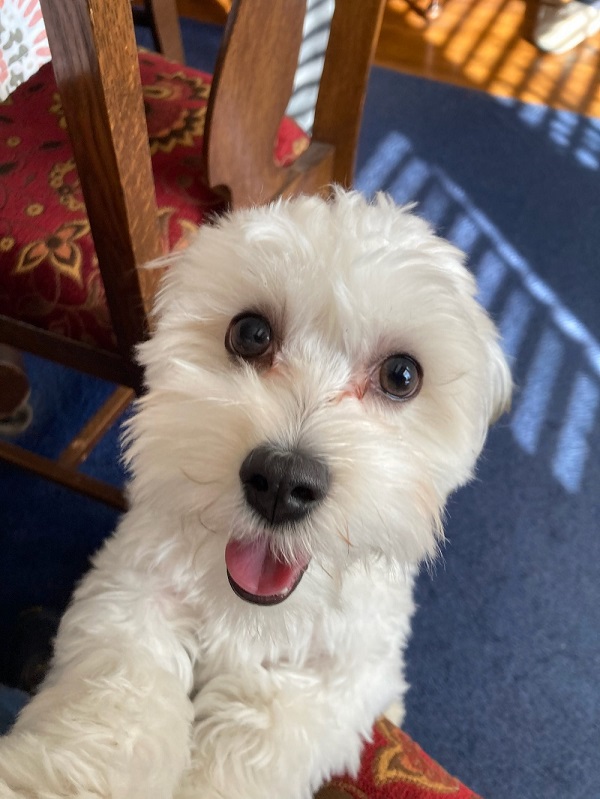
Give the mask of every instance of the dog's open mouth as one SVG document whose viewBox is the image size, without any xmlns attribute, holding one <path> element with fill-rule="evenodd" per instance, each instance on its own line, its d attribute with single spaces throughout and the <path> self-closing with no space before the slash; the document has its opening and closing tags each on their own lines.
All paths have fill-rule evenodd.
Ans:
<svg viewBox="0 0 600 799">
<path fill-rule="evenodd" d="M 230 541 L 226 546 L 225 557 L 228 577 L 231 587 L 239 597 L 249 602 L 262 605 L 272 605 L 282 602 L 292 593 L 299 583 L 308 565 L 310 558 L 305 557 L 291 564 L 272 554 L 267 537 L 252 542 Z"/>
</svg>

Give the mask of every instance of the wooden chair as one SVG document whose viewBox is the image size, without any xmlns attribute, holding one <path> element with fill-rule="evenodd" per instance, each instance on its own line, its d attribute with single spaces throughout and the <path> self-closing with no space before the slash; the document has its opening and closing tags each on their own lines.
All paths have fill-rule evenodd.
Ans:
<svg viewBox="0 0 600 799">
<path fill-rule="evenodd" d="M 132 356 L 135 345 L 148 335 L 148 313 L 156 286 L 157 272 L 140 270 L 141 265 L 163 253 L 167 245 L 158 214 L 153 171 L 140 74 L 145 57 L 137 58 L 130 0 L 41 0 L 56 80 L 91 231 L 113 339 L 102 346 L 42 327 L 12 310 L 19 307 L 19 297 L 13 297 L 0 320 L 0 342 L 116 383 L 116 392 L 56 460 L 49 460 L 6 441 L 0 442 L 0 458 L 113 505 L 124 508 L 122 492 L 79 472 L 78 467 L 104 432 L 142 387 L 142 375 Z M 204 136 L 194 140 L 200 150 L 187 158 L 190 182 L 202 180 L 209 188 L 209 204 L 236 207 L 263 203 L 280 196 L 327 191 L 332 181 L 350 187 L 367 77 L 382 17 L 384 0 L 337 0 L 315 114 L 313 134 L 305 149 L 292 163 L 275 164 L 273 150 L 291 91 L 302 34 L 305 0 L 238 0 L 231 9 L 208 100 Z M 32 239 L 36 236 L 36 217 L 32 219 Z M 0 299 L 6 288 L 0 283 Z"/>
<path fill-rule="evenodd" d="M 156 50 L 168 58 L 180 63 L 184 63 L 184 53 L 176 3 L 172 0 L 133 0 L 133 17 L 135 25 L 143 25 L 150 29 Z"/>
</svg>

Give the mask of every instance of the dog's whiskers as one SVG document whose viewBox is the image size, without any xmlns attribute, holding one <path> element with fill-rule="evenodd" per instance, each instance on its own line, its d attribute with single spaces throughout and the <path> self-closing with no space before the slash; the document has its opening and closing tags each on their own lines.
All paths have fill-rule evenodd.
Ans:
<svg viewBox="0 0 600 799">
<path fill-rule="evenodd" d="M 327 454 L 327 460 L 332 463 L 338 463 L 351 464 L 355 462 L 355 457 L 349 456 L 347 457 L 336 455 Z"/>
<path fill-rule="evenodd" d="M 182 522 L 182 528 L 187 537 L 197 537 L 197 533 L 198 521 L 202 529 L 217 536 L 218 532 L 210 527 L 203 519 L 200 511 L 196 510 L 189 513 Z"/>
<path fill-rule="evenodd" d="M 243 406 L 244 403 L 242 401 L 234 399 L 215 396 L 203 396 L 201 400 L 203 403 L 208 402 L 212 402 L 224 406 L 229 406 L 236 407 Z M 195 402 L 199 402 L 197 398 L 193 398 Z"/>
<path fill-rule="evenodd" d="M 346 526 L 346 534 L 337 528 L 335 530 L 338 536 L 346 543 L 348 548 L 348 553 L 354 546 L 349 537 L 348 529 Z"/>
<path fill-rule="evenodd" d="M 213 529 L 204 522 L 203 515 L 207 512 L 223 497 L 224 491 L 222 493 L 214 497 L 212 501 L 205 505 L 202 509 L 197 511 L 197 515 L 200 522 L 203 527 L 209 532 L 215 535 L 218 535 L 218 531 Z"/>
<path fill-rule="evenodd" d="M 196 484 L 205 486 L 212 485 L 219 482 L 217 480 L 209 480 L 203 481 L 196 478 L 191 475 L 182 467 L 179 468 L 181 472 L 187 479 Z"/>
<path fill-rule="evenodd" d="M 200 513 L 198 513 L 198 519 L 203 529 L 204 529 L 208 532 L 214 535 L 218 535 L 218 531 L 212 528 L 205 522 Z"/>
<path fill-rule="evenodd" d="M 327 576 L 333 581 L 336 580 L 331 572 L 327 570 L 323 564 L 319 563 L 318 565 Z"/>
</svg>

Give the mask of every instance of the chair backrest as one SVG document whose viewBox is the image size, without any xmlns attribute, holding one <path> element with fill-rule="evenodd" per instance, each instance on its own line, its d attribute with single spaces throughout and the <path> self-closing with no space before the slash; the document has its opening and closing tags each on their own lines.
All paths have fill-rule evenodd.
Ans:
<svg viewBox="0 0 600 799">
<path fill-rule="evenodd" d="M 56 80 L 73 149 L 120 355 L 106 354 L 81 357 L 82 347 L 66 341 L 59 349 L 61 362 L 139 388 L 141 376 L 131 357 L 135 345 L 147 335 L 147 313 L 159 274 L 139 267 L 161 254 L 161 247 L 130 0 L 41 0 Z M 306 0 L 235 0 L 229 15 L 208 104 L 203 160 L 209 184 L 222 188 L 233 207 L 263 203 L 281 195 L 319 191 L 332 182 L 350 185 L 368 72 L 381 21 L 385 0 L 337 0 L 317 103 L 311 146 L 289 167 L 276 167 L 272 156 L 275 138 L 291 92 L 303 28 Z M 55 341 L 47 335 L 44 343 L 31 348 L 40 354 L 56 357 Z M 9 343 L 27 347 L 30 342 L 25 332 L 20 344 L 9 337 Z"/>
<path fill-rule="evenodd" d="M 290 97 L 302 35 L 307 0 L 239 0 L 232 6 L 215 74 L 207 115 L 205 143 L 206 172 L 211 185 L 227 187 L 232 204 L 236 206 L 263 202 L 275 196 L 322 190 L 324 185 L 333 182 L 349 187 L 352 182 L 354 161 L 369 70 L 380 28 L 385 3 L 380 0 L 336 0 L 316 107 L 311 146 L 291 167 L 277 168 L 273 161 L 273 146 L 279 125 Z"/>
<path fill-rule="evenodd" d="M 146 336 L 146 305 L 151 293 L 145 284 L 153 274 L 140 270 L 139 266 L 161 254 L 156 204 L 130 0 L 41 0 L 55 76 L 71 141 L 113 326 L 121 357 L 121 383 L 138 387 L 141 377 L 132 360 L 133 347 Z"/>
</svg>

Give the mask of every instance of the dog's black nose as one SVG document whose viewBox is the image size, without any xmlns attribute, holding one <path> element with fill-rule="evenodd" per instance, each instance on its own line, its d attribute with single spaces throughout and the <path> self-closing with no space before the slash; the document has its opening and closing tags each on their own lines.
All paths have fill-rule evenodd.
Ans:
<svg viewBox="0 0 600 799">
<path fill-rule="evenodd" d="M 268 445 L 263 445 L 251 451 L 243 462 L 239 473 L 247 503 L 272 525 L 298 521 L 306 515 L 326 496 L 329 485 L 329 473 L 327 467 L 322 461 L 298 451 L 285 451 L 277 450 Z"/>
</svg>

